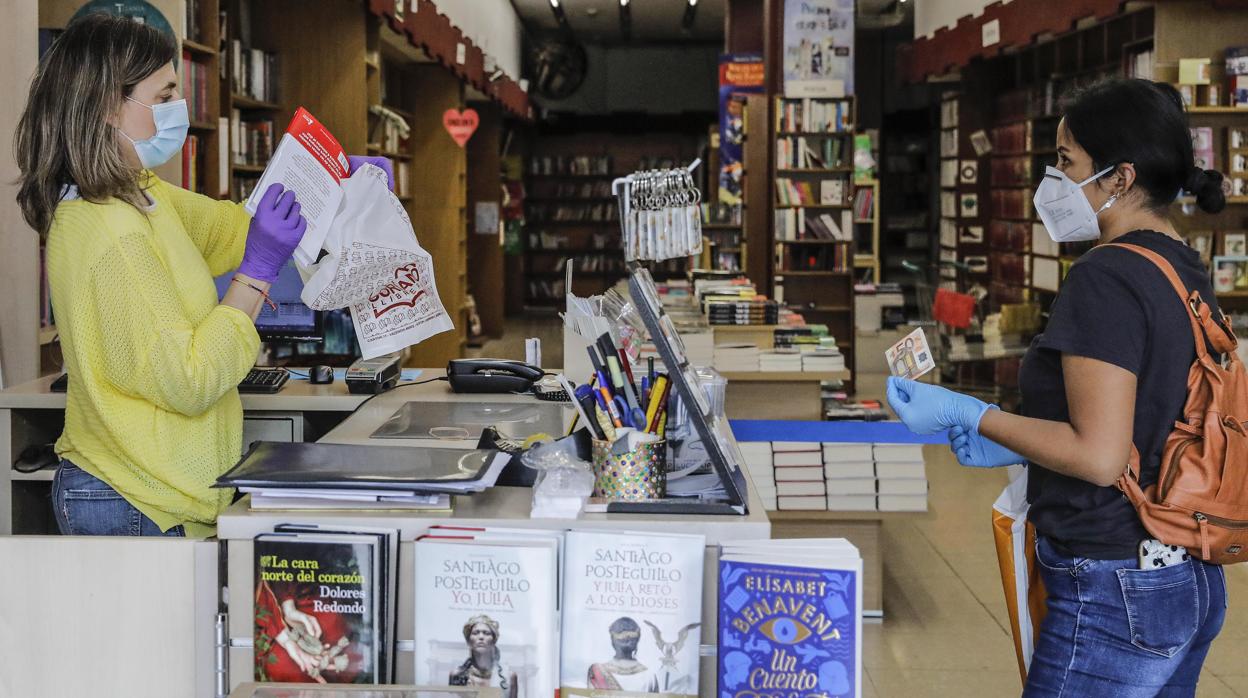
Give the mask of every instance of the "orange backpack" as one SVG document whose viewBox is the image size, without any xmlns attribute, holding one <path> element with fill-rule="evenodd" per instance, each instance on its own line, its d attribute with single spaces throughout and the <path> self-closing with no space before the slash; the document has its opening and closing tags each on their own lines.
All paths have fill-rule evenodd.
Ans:
<svg viewBox="0 0 1248 698">
<path fill-rule="evenodd" d="M 1215 321 L 1198 291 L 1189 292 L 1169 262 L 1155 252 L 1135 245 L 1112 243 L 1148 258 L 1165 274 L 1189 313 L 1196 353 L 1187 381 L 1188 396 L 1182 416 L 1164 444 L 1158 482 L 1143 490 L 1139 485 L 1140 456 L 1133 444 L 1126 472 L 1116 482 L 1137 510 L 1147 531 L 1165 544 L 1185 546 L 1192 555 L 1214 564 L 1232 564 L 1248 560 L 1248 376 L 1235 351 L 1237 341 L 1224 316 Z M 1206 342 L 1227 358 L 1222 363 L 1209 354 Z"/>
</svg>

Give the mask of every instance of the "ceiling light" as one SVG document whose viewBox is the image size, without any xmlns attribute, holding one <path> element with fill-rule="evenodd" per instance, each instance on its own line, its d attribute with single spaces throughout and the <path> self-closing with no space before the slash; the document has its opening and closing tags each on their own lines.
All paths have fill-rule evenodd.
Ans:
<svg viewBox="0 0 1248 698">
<path fill-rule="evenodd" d="M 697 0 L 688 0 L 688 5 L 692 7 L 697 5 Z"/>
<path fill-rule="evenodd" d="M 681 22 L 682 31 L 683 30 L 687 32 L 691 30 L 694 23 L 697 7 L 697 0 L 688 0 L 688 4 L 685 9 Z"/>
<path fill-rule="evenodd" d="M 555 9 L 559 8 L 560 4 L 560 0 L 550 0 L 550 4 L 553 9 Z"/>
<path fill-rule="evenodd" d="M 629 4 L 629 0 L 619 0 L 619 3 L 620 7 L 627 7 Z"/>
</svg>

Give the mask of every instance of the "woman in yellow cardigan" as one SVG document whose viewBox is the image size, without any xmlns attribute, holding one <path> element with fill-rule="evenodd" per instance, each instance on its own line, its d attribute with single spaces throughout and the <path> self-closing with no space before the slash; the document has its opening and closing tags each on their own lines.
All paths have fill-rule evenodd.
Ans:
<svg viewBox="0 0 1248 698">
<path fill-rule="evenodd" d="M 97 13 L 71 23 L 41 61 L 14 142 L 21 174 L 18 200 L 28 223 L 46 239 L 47 274 L 69 381 L 65 429 L 55 448 L 62 461 L 53 484 L 53 508 L 62 534 L 211 536 L 219 512 L 231 502 L 232 491 L 210 488 L 217 476 L 236 462 L 241 452 L 242 412 L 237 386 L 254 364 L 261 343 L 253 322 L 270 287 L 307 227 L 293 193 L 275 184 L 265 194 L 254 218 L 236 204 L 192 193 L 162 181 L 149 171 L 180 154 L 189 123 L 186 106 L 177 91 L 175 39 L 127 19 Z M 219 303 L 213 277 L 237 269 L 227 293 Z"/>
</svg>

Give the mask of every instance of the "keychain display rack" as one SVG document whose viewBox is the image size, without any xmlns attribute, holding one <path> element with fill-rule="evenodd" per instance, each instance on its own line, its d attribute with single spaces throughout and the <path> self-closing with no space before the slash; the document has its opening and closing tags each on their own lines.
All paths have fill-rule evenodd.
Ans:
<svg viewBox="0 0 1248 698">
<path fill-rule="evenodd" d="M 696 158 L 689 166 L 671 169 L 644 170 L 613 180 L 611 190 L 619 205 L 622 242 L 626 261 L 659 261 L 699 255 L 703 247 L 701 214 L 700 207 L 702 195 L 695 183 L 692 173 L 702 162 Z"/>
</svg>

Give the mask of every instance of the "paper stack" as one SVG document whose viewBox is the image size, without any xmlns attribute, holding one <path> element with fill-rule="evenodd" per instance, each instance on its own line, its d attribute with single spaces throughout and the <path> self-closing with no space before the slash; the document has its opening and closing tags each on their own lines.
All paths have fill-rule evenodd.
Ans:
<svg viewBox="0 0 1248 698">
<path fill-rule="evenodd" d="M 715 368 L 721 372 L 758 372 L 760 367 L 759 361 L 760 353 L 758 346 L 751 344 L 722 344 L 714 347 L 713 355 Z"/>
<path fill-rule="evenodd" d="M 799 372 L 803 370 L 803 356 L 795 349 L 781 349 L 759 353 L 759 370 L 763 372 Z"/>
<path fill-rule="evenodd" d="M 805 353 L 801 355 L 802 365 L 801 370 L 811 372 L 823 372 L 842 371 L 846 369 L 845 359 L 839 350 L 817 350 Z"/>
<path fill-rule="evenodd" d="M 827 510 L 824 470 L 820 443 L 815 442 L 772 442 L 778 510 Z"/>
<path fill-rule="evenodd" d="M 771 442 L 747 442 L 739 444 L 739 448 L 744 460 L 745 470 L 752 480 L 766 510 L 775 510 L 777 505 L 777 485 L 773 468 L 773 456 Z"/>
<path fill-rule="evenodd" d="M 876 492 L 876 475 L 872 445 L 865 443 L 824 443 L 822 449 L 827 490 L 827 509 L 834 511 L 872 511 L 877 509 Z"/>
<path fill-rule="evenodd" d="M 872 446 L 878 482 L 878 506 L 881 511 L 927 511 L 927 485 L 922 446 L 917 444 L 895 444 L 877 443 Z"/>
</svg>

